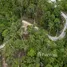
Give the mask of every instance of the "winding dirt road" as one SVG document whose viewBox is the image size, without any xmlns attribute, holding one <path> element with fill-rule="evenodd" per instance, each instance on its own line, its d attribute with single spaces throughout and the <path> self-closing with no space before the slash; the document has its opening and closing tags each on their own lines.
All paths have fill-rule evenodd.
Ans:
<svg viewBox="0 0 67 67">
<path fill-rule="evenodd" d="M 66 33 L 65 30 L 66 32 L 67 26 L 67 15 L 62 12 L 61 13 L 61 14 L 64 18 L 66 22 L 64 25 L 64 29 L 63 27 L 61 34 L 58 36 L 52 36 L 48 35 L 49 39 L 53 40 L 51 41 L 56 41 L 61 39 L 64 38 L 64 37 Z"/>
</svg>

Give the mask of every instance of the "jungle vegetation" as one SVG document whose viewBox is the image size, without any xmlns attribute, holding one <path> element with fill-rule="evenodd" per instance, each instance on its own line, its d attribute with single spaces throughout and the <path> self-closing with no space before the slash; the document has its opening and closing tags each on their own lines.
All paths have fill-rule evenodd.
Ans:
<svg viewBox="0 0 67 67">
<path fill-rule="evenodd" d="M 0 0 L 0 45 L 1 45 L 7 41 L 8 41 L 8 42 L 4 48 L 2 49 L 0 49 L 0 67 L 4 67 L 3 65 L 3 58 L 5 58 L 4 60 L 7 64 L 7 67 L 67 67 L 67 34 L 66 35 L 64 38 L 55 42 L 51 41 L 47 36 L 46 34 L 51 34 L 49 35 L 56 36 L 54 35 L 58 36 L 59 35 L 61 30 L 62 30 L 64 24 L 63 21 L 64 20 L 61 16 L 61 11 L 67 12 L 67 0 L 60 0 L 62 1 L 57 0 L 57 1 L 55 4 L 54 2 L 50 3 L 49 4 L 48 0 Z M 39 30 L 36 31 L 33 27 L 28 27 L 28 31 L 27 29 L 28 34 L 26 35 L 23 34 L 24 30 L 20 27 L 22 27 L 22 21 L 24 18 L 32 21 L 31 23 L 37 26 L 39 27 Z M 34 20 L 35 20 L 35 24 L 34 24 Z M 56 7 L 54 6 L 57 5 Z M 65 32 L 67 33 L 67 31 Z"/>
</svg>

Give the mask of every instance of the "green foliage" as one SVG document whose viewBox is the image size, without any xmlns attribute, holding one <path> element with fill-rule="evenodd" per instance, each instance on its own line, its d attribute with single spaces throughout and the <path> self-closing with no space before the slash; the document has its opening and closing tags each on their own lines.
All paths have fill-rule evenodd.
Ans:
<svg viewBox="0 0 67 67">
<path fill-rule="evenodd" d="M 59 22 L 61 22 L 61 18 L 60 14 L 61 10 L 66 11 L 67 11 L 67 1 L 65 0 L 61 0 L 61 2 L 57 1 L 57 5 L 59 6 L 55 7 L 53 6 L 56 4 L 52 3 L 48 3 L 48 1 L 46 0 L 1 0 L 0 3 L 0 32 L 1 33 L 0 38 L 0 44 L 2 44 L 4 42 L 8 41 L 8 42 L 4 48 L 3 51 L 0 51 L 4 54 L 6 61 L 6 62 L 8 65 L 8 67 L 67 67 L 67 34 L 65 38 L 56 42 L 54 42 L 48 39 L 47 35 L 47 31 L 50 34 L 55 35 L 59 33 L 58 31 L 60 31 L 62 23 Z M 39 30 L 37 30 L 37 31 L 33 28 L 35 25 L 33 27 L 29 27 L 27 32 L 29 33 L 25 36 L 24 37 L 23 29 L 21 28 L 22 26 L 21 21 L 23 18 L 24 17 L 35 20 L 36 24 L 39 26 Z"/>
<path fill-rule="evenodd" d="M 67 11 L 67 7 L 66 9 L 67 5 L 67 1 L 65 0 L 61 0 L 60 4 L 61 8 L 63 11 Z"/>
<path fill-rule="evenodd" d="M 33 51 L 32 47 L 28 53 L 29 54 L 27 55 L 32 57 L 36 55 L 36 53 L 34 49 Z"/>
<path fill-rule="evenodd" d="M 52 65 L 48 64 L 47 63 L 46 67 L 52 67 Z"/>
</svg>

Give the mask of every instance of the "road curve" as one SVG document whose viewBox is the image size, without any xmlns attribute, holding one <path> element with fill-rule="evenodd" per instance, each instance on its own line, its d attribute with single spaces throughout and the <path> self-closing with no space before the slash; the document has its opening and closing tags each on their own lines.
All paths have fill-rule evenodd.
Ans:
<svg viewBox="0 0 67 67">
<path fill-rule="evenodd" d="M 63 27 L 61 34 L 58 36 L 52 36 L 48 35 L 48 38 L 53 41 L 56 41 L 61 39 L 64 38 L 64 37 L 66 33 L 65 32 L 67 28 L 67 15 L 62 12 L 61 13 L 61 14 L 64 18 L 66 22 L 64 25 L 64 29 Z"/>
</svg>

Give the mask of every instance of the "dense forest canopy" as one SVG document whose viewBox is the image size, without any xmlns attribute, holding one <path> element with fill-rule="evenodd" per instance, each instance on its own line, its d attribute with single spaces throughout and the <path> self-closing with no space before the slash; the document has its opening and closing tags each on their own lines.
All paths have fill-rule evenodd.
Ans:
<svg viewBox="0 0 67 67">
<path fill-rule="evenodd" d="M 56 2 L 52 1 L 54 2 L 48 2 L 51 0 L 0 0 L 0 45 L 1 45 L 7 41 L 8 41 L 3 49 L 0 49 L 0 67 L 6 67 L 4 66 L 9 67 L 67 67 L 67 30 L 66 32 L 66 36 L 62 39 L 55 42 L 50 40 L 47 35 L 48 34 L 52 35 L 53 36 L 58 36 L 60 33 L 63 27 L 65 22 L 63 23 L 63 19 L 65 21 L 65 19 L 61 16 L 61 12 L 62 10 L 65 14 L 67 11 L 67 0 L 56 0 Z M 31 19 L 31 24 L 32 22 L 33 26 L 29 26 L 27 30 L 27 34 L 24 34 L 24 29 L 23 31 L 22 24 L 23 26 L 22 21 L 23 19 L 27 19 L 27 21 L 30 21 Z M 34 29 L 34 27 L 35 25 L 39 27 L 39 30 Z M 35 20 L 35 24 L 34 22 Z"/>
</svg>

